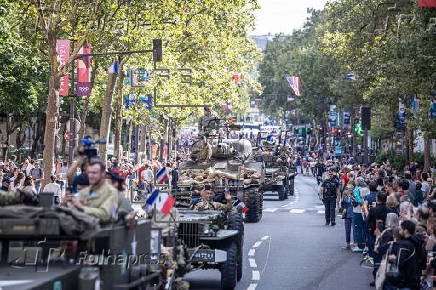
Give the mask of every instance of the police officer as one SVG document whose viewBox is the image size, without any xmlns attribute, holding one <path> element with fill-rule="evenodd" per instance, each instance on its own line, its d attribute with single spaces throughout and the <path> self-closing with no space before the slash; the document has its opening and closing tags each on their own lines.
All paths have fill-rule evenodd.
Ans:
<svg viewBox="0 0 436 290">
<path fill-rule="evenodd" d="M 90 185 L 79 191 L 78 197 L 74 197 L 70 194 L 66 194 L 64 198 L 64 204 L 71 208 L 74 208 L 99 219 L 101 224 L 106 224 L 116 222 L 118 217 L 117 215 L 118 207 L 118 192 L 114 187 L 106 182 L 106 168 L 104 163 L 98 159 L 92 159 L 87 166 L 86 171 Z"/>
<path fill-rule="evenodd" d="M 225 192 L 225 196 L 226 204 L 225 204 L 218 202 L 213 201 L 215 194 L 210 185 L 204 185 L 204 187 L 200 193 L 201 198 L 196 203 L 191 206 L 191 209 L 196 210 L 218 210 L 227 211 L 231 209 L 232 207 L 232 197 L 229 192 Z"/>
<path fill-rule="evenodd" d="M 333 172 L 329 171 L 327 174 L 326 179 L 322 184 L 319 191 L 319 198 L 323 201 L 325 208 L 325 213 L 326 225 L 334 226 L 336 224 L 335 222 L 336 212 L 335 214 L 337 196 L 339 196 L 339 183 L 335 178 Z"/>
<path fill-rule="evenodd" d="M 209 107 L 204 107 L 204 115 L 199 118 L 198 126 L 199 134 L 203 135 L 207 135 L 210 134 L 210 133 L 213 128 L 214 130 L 216 125 L 215 122 L 216 117 L 214 115 L 213 116 Z"/>
</svg>

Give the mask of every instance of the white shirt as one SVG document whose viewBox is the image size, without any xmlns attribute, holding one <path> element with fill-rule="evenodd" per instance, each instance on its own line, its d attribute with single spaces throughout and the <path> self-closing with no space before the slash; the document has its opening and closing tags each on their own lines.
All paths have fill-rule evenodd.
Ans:
<svg viewBox="0 0 436 290">
<path fill-rule="evenodd" d="M 46 185 L 42 191 L 43 192 L 47 192 L 54 193 L 55 196 L 60 196 L 61 194 L 61 188 L 59 184 L 55 183 L 50 183 Z"/>
</svg>

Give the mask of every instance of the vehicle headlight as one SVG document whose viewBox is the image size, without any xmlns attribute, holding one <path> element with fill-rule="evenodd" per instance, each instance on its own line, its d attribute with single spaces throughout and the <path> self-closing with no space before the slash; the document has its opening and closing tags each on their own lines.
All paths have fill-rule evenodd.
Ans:
<svg viewBox="0 0 436 290">
<path fill-rule="evenodd" d="M 209 224 L 204 224 L 203 227 L 203 232 L 201 232 L 205 235 L 210 235 L 211 232 Z"/>
</svg>

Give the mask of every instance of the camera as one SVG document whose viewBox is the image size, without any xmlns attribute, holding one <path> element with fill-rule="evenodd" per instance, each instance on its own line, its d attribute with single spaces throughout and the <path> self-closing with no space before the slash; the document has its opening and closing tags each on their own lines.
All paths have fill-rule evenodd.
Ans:
<svg viewBox="0 0 436 290">
<path fill-rule="evenodd" d="M 89 138 L 80 139 L 84 149 L 83 151 L 79 151 L 78 154 L 84 156 L 82 155 L 87 156 L 88 159 L 94 157 L 98 156 L 98 150 L 95 146 L 95 144 L 106 144 L 106 140 L 102 139 L 99 139 L 93 140 Z"/>
</svg>

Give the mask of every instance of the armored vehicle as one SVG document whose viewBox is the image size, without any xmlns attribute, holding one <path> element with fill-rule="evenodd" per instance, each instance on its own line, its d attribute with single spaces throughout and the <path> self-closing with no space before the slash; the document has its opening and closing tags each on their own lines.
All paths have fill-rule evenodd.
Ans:
<svg viewBox="0 0 436 290">
<path fill-rule="evenodd" d="M 17 212 L 17 206 L 1 207 L 0 232 L 1 251 L 0 270 L 0 278 L 4 290 L 15 289 L 69 289 L 73 290 L 122 289 L 156 289 L 154 285 L 159 285 L 161 274 L 159 267 L 154 267 L 151 262 L 153 255 L 151 248 L 152 240 L 151 222 L 147 220 L 139 220 L 133 228 L 128 228 L 123 225 L 113 225 L 100 228 L 96 222 L 94 230 L 88 228 L 86 232 L 74 234 L 69 233 L 68 226 L 58 215 L 59 211 L 46 209 L 40 210 L 28 207 L 23 207 L 27 212 L 32 211 L 36 215 L 32 217 L 13 217 Z M 81 215 L 73 215 L 76 219 L 89 219 Z M 157 245 L 161 241 L 152 241 Z"/>
<path fill-rule="evenodd" d="M 245 214 L 245 222 L 256 222 L 260 221 L 262 216 L 263 198 L 261 187 L 264 180 L 264 169 L 261 162 L 254 161 L 252 158 L 252 146 L 249 140 L 241 139 L 226 139 L 217 138 L 213 139 L 201 139 L 194 144 L 191 156 L 192 160 L 184 162 L 180 166 L 180 176 L 176 190 L 172 192 L 176 199 L 176 207 L 189 207 L 194 199 L 198 197 L 201 190 L 205 184 L 210 184 L 217 196 L 227 190 L 240 201 L 244 202 L 248 210 Z"/>
<path fill-rule="evenodd" d="M 259 132 L 256 143 L 257 149 L 255 156 L 255 161 L 262 162 L 265 168 L 265 181 L 263 184 L 262 189 L 264 192 L 269 191 L 277 193 L 279 200 L 284 200 L 288 198 L 288 196 L 293 194 L 293 183 L 294 173 L 291 169 L 290 165 L 288 161 L 289 157 L 286 151 L 286 147 L 281 145 L 281 132 L 278 136 L 277 139 L 271 134 L 267 132 Z"/>
</svg>

